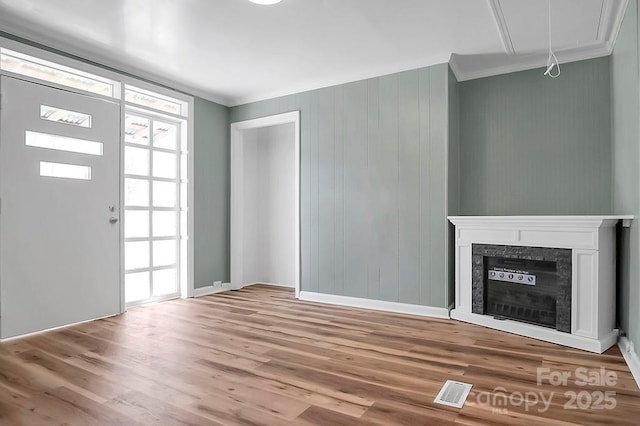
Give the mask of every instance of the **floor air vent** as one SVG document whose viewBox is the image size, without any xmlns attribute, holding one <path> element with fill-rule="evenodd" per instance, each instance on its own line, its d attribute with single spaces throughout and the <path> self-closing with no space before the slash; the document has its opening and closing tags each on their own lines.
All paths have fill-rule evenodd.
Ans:
<svg viewBox="0 0 640 426">
<path fill-rule="evenodd" d="M 462 408 L 472 387 L 471 384 L 464 383 L 451 380 L 447 380 L 433 402 L 457 408 Z"/>
</svg>

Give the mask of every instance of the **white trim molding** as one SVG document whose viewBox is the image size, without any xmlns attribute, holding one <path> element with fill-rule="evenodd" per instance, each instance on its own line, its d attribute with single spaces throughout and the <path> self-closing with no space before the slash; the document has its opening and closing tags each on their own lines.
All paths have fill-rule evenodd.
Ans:
<svg viewBox="0 0 640 426">
<path fill-rule="evenodd" d="M 393 302 L 345 296 L 303 291 L 299 293 L 299 299 L 304 301 L 331 304 L 356 308 L 360 308 L 411 315 L 449 319 L 449 309 L 447 308 L 426 306 Z"/>
<path fill-rule="evenodd" d="M 300 238 L 300 110 L 232 123 L 230 127 L 231 135 L 231 284 L 233 289 L 239 289 L 245 286 L 244 279 L 243 249 L 244 243 L 244 226 L 242 220 L 244 208 L 243 193 L 244 189 L 243 152 L 243 132 L 247 130 L 267 127 L 275 125 L 294 123 L 294 221 L 293 225 L 294 229 L 293 241 L 294 255 L 293 263 L 294 267 L 294 279 L 295 297 L 299 297 L 300 289 L 300 265 L 301 261 Z"/>
<path fill-rule="evenodd" d="M 460 64 L 459 55 L 452 54 L 449 63 L 458 81 L 464 81 L 528 70 L 545 67 L 549 55 L 545 53 L 538 54 L 505 56 L 504 57 L 495 59 L 496 67 L 482 67 L 474 68 Z M 601 43 L 591 46 L 565 50 L 556 53 L 560 63 L 562 64 L 608 56 L 612 53 L 612 46 L 608 43 Z M 471 59 L 466 59 L 467 63 Z"/>
<path fill-rule="evenodd" d="M 283 284 L 266 282 L 251 282 L 253 283 L 248 283 L 243 285 L 239 288 L 234 288 L 234 290 L 237 290 L 251 286 L 258 285 L 272 286 L 277 287 L 288 288 L 293 289 L 294 287 L 292 286 Z"/>
<path fill-rule="evenodd" d="M 623 335 L 622 337 L 620 337 L 618 342 L 618 346 L 637 384 L 640 390 L 640 358 L 634 348 L 633 342 Z"/>
<path fill-rule="evenodd" d="M 516 53 L 513 44 L 503 12 L 502 7 L 499 0 L 489 0 L 490 7 L 494 16 L 505 51 L 508 55 L 515 55 Z"/>
<path fill-rule="evenodd" d="M 200 297 L 218 293 L 232 290 L 230 283 L 224 283 L 220 286 L 215 286 L 215 287 L 211 285 L 194 289 L 191 297 Z"/>
<path fill-rule="evenodd" d="M 503 14 L 500 0 L 487 0 L 503 45 L 504 53 L 492 55 L 491 66 L 487 66 L 487 55 L 471 55 L 467 57 L 452 54 L 449 61 L 451 68 L 458 81 L 464 81 L 544 67 L 549 56 L 546 51 L 537 53 L 519 54 L 512 41 L 507 22 Z M 604 0 L 599 22 L 596 41 L 588 45 L 556 51 L 557 56 L 561 64 L 607 56 L 612 53 L 628 4 L 628 0 Z"/>
</svg>

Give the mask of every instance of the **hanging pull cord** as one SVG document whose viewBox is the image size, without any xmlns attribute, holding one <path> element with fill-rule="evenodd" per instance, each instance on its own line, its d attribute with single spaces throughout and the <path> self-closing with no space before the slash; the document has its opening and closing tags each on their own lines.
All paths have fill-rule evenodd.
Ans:
<svg viewBox="0 0 640 426">
<path fill-rule="evenodd" d="M 555 54 L 552 49 L 552 44 L 551 21 L 551 0 L 548 0 L 548 29 L 549 51 L 549 56 L 547 62 L 547 68 L 543 75 L 548 76 L 555 78 L 559 77 L 561 72 L 559 62 Z M 555 66 L 557 72 L 553 73 L 552 71 Z"/>
<path fill-rule="evenodd" d="M 559 77 L 561 72 L 559 63 L 557 58 L 555 54 L 551 50 L 549 53 L 549 57 L 547 63 L 547 68 L 543 75 L 548 76 L 552 77 L 550 78 L 555 78 Z M 554 66 L 556 67 L 556 72 L 552 73 Z"/>
</svg>

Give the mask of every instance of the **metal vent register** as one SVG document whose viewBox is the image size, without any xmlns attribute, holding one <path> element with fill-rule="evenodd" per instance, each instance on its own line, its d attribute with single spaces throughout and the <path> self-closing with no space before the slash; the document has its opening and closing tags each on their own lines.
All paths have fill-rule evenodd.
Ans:
<svg viewBox="0 0 640 426">
<path fill-rule="evenodd" d="M 451 380 L 447 380 L 433 402 L 457 408 L 462 408 L 473 385 Z"/>
</svg>

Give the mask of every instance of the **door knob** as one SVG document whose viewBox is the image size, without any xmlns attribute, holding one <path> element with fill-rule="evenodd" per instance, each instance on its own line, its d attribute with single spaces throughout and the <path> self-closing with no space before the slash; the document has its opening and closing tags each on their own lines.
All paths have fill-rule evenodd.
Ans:
<svg viewBox="0 0 640 426">
<path fill-rule="evenodd" d="M 114 224 L 118 222 L 118 218 L 116 217 L 110 217 L 109 222 L 112 224 Z"/>
</svg>

